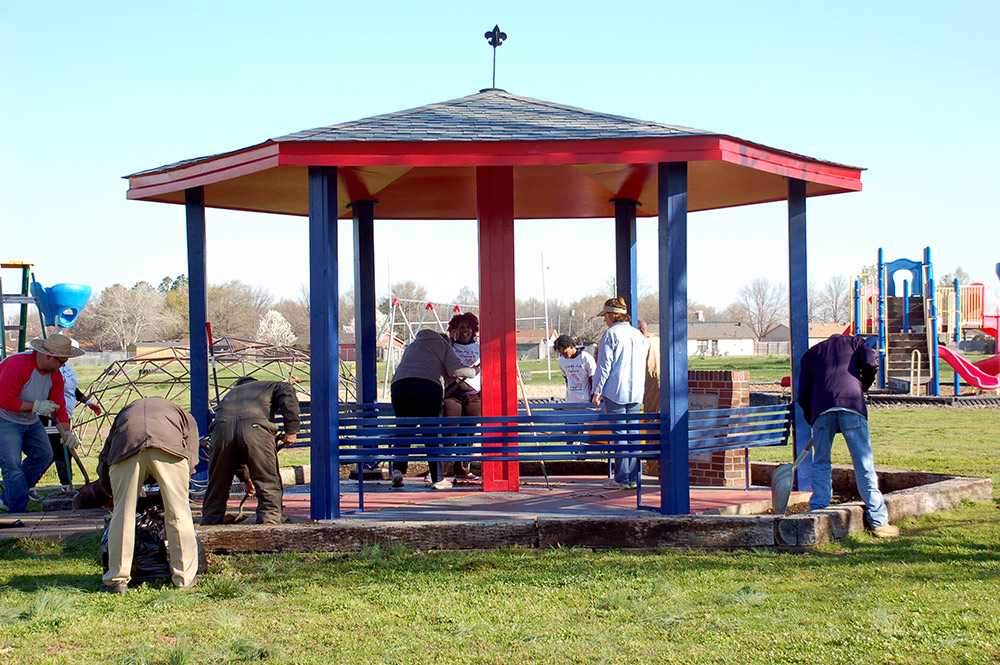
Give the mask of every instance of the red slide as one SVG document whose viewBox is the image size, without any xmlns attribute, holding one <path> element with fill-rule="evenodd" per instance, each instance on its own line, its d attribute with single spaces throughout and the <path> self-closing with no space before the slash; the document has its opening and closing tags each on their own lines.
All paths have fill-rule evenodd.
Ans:
<svg viewBox="0 0 1000 665">
<path fill-rule="evenodd" d="M 1000 355 L 980 361 L 979 365 L 969 362 L 965 357 L 945 346 L 938 345 L 939 357 L 946 361 L 964 380 L 974 387 L 984 390 L 994 390 L 1000 388 L 1000 377 L 986 372 L 981 365 L 989 367 L 994 363 L 1000 368 Z"/>
</svg>

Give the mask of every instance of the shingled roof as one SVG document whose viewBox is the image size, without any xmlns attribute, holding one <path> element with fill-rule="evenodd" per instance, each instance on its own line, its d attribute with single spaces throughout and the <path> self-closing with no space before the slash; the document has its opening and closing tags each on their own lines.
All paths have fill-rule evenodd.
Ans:
<svg viewBox="0 0 1000 665">
<path fill-rule="evenodd" d="M 308 212 L 308 167 L 337 167 L 338 218 L 351 217 L 350 201 L 377 200 L 377 216 L 388 219 L 475 219 L 477 215 L 477 167 L 513 167 L 516 195 L 514 215 L 521 219 L 609 217 L 615 214 L 613 199 L 637 200 L 637 216 L 657 215 L 657 163 L 688 162 L 689 212 L 786 199 L 789 177 L 807 182 L 807 197 L 860 190 L 860 169 L 815 159 L 714 132 L 623 117 L 486 89 L 465 97 L 285 135 L 230 152 L 185 160 L 130 175 L 129 199 L 184 203 L 186 190 L 202 186 L 206 207 L 307 216 Z"/>
<path fill-rule="evenodd" d="M 298 141 L 513 141 L 615 139 L 702 135 L 714 134 L 707 131 L 617 116 L 515 95 L 499 89 L 485 89 L 473 95 L 410 109 L 298 132 L 272 139 L 277 142 Z"/>
</svg>

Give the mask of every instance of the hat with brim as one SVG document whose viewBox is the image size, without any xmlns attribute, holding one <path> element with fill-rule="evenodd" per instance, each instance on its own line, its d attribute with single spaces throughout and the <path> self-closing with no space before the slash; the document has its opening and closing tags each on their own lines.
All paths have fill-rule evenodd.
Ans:
<svg viewBox="0 0 1000 665">
<path fill-rule="evenodd" d="M 599 313 L 594 316 L 597 317 L 602 317 L 606 314 L 627 314 L 628 312 L 626 308 L 610 305 L 605 304 Z"/>
<path fill-rule="evenodd" d="M 64 335 L 59 334 L 55 334 L 47 338 L 36 338 L 31 340 L 30 344 L 33 349 L 42 354 L 51 356 L 68 358 L 82 356 L 85 352 L 77 346 L 74 346 L 72 339 Z"/>
</svg>

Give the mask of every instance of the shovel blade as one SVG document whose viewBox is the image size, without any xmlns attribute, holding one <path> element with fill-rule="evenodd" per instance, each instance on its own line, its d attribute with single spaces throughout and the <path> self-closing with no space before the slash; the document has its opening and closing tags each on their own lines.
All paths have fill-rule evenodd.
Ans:
<svg viewBox="0 0 1000 665">
<path fill-rule="evenodd" d="M 784 515 L 786 511 L 792 488 L 794 478 L 795 464 L 789 463 L 778 466 L 774 471 L 771 480 L 771 495 L 773 511 L 773 515 Z"/>
</svg>

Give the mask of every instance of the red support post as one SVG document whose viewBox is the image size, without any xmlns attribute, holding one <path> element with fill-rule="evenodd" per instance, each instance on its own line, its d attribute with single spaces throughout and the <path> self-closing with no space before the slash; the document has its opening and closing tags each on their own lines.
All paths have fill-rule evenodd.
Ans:
<svg viewBox="0 0 1000 665">
<path fill-rule="evenodd" d="M 514 211 L 513 166 L 487 166 L 476 168 L 480 280 L 480 333 L 482 380 L 482 412 L 484 416 L 516 415 L 518 411 L 515 328 L 514 257 Z M 484 491 L 519 491 L 519 473 L 518 462 L 483 462 Z"/>
</svg>

